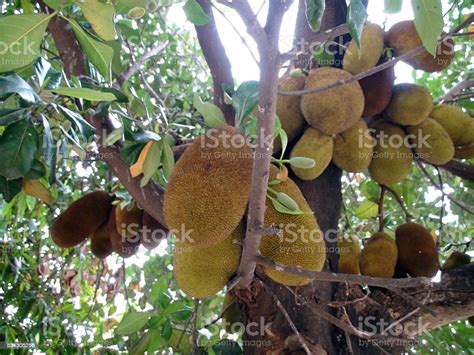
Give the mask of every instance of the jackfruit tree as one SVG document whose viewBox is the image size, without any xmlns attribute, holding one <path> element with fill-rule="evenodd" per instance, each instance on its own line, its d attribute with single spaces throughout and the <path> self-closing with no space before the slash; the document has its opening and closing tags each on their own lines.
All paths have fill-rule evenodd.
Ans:
<svg viewBox="0 0 474 355">
<path fill-rule="evenodd" d="M 0 285 L 0 349 L 60 353 L 287 354 L 471 353 L 474 334 L 474 250 L 474 127 L 472 43 L 474 17 L 470 0 L 389 0 L 375 13 L 368 0 L 265 0 L 261 1 L 167 0 L 10 0 L 0 3 Z M 234 68 L 238 64 L 258 68 L 258 80 L 243 81 Z M 399 74 L 410 71 L 413 81 Z M 290 37 L 294 46 L 285 48 Z M 414 19 L 404 16 L 412 10 Z"/>
</svg>

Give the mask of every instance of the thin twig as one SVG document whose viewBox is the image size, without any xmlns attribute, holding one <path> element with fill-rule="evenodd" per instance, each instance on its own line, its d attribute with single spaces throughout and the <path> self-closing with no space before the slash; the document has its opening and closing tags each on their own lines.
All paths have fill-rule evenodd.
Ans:
<svg viewBox="0 0 474 355">
<path fill-rule="evenodd" d="M 379 185 L 380 187 L 380 194 L 378 206 L 379 229 L 379 232 L 383 232 L 384 230 L 384 202 L 385 194 L 386 190 L 385 185 Z"/>
<path fill-rule="evenodd" d="M 99 271 L 97 275 L 96 285 L 95 288 L 94 295 L 92 300 L 92 304 L 87 313 L 80 321 L 81 323 L 89 317 L 93 310 L 96 305 L 96 301 L 99 287 L 100 287 L 101 278 L 104 270 L 105 268 L 104 262 L 105 261 L 101 260 L 101 266 Z"/>
<path fill-rule="evenodd" d="M 408 319 L 415 314 L 421 309 L 419 308 L 417 308 L 412 311 L 408 313 L 404 316 L 398 319 L 392 323 L 381 333 L 382 335 L 386 334 L 389 330 Z"/>
<path fill-rule="evenodd" d="M 406 217 L 406 221 L 409 222 L 413 217 L 408 211 L 408 210 L 405 204 L 402 199 L 395 190 L 388 186 L 384 185 L 386 191 L 390 192 L 394 198 L 395 198 L 399 205 L 402 209 Z"/>
<path fill-rule="evenodd" d="M 196 299 L 194 301 L 194 307 L 192 325 L 192 354 L 196 354 L 197 352 L 197 343 L 198 337 L 197 324 L 199 301 L 200 300 Z"/>
</svg>

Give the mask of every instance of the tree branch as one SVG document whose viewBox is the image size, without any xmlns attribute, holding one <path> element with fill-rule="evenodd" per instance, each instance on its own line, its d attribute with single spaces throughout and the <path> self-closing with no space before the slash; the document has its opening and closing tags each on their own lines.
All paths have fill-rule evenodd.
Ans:
<svg viewBox="0 0 474 355">
<path fill-rule="evenodd" d="M 227 124 L 234 125 L 234 112 L 232 106 L 225 104 L 224 98 L 225 96 L 222 85 L 226 84 L 233 88 L 233 78 L 231 70 L 231 65 L 225 51 L 218 33 L 215 20 L 213 13 L 211 4 L 209 0 L 197 0 L 209 18 L 209 22 L 203 26 L 195 26 L 197 37 L 207 63 L 210 69 L 213 80 L 214 103 L 223 111 Z"/>
<path fill-rule="evenodd" d="M 465 90 L 469 88 L 474 87 L 474 79 L 471 79 L 467 78 L 457 84 L 442 96 L 439 100 L 441 102 L 451 101 Z"/>
<path fill-rule="evenodd" d="M 452 160 L 447 163 L 438 167 L 447 171 L 454 175 L 467 180 L 474 180 L 474 165 L 467 164 L 454 160 Z"/>
</svg>

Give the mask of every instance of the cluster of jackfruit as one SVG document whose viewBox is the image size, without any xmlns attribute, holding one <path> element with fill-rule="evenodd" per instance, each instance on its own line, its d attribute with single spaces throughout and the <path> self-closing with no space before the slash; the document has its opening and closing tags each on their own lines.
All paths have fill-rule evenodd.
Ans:
<svg viewBox="0 0 474 355">
<path fill-rule="evenodd" d="M 179 287 L 190 296 L 198 298 L 206 298 L 220 291 L 236 272 L 239 264 L 245 232 L 244 214 L 246 210 L 250 191 L 252 167 L 252 151 L 245 138 L 239 131 L 231 127 L 215 128 L 195 140 L 186 150 L 178 161 L 170 177 L 164 198 L 164 214 L 167 225 L 177 238 L 174 253 L 174 277 Z M 285 196 L 296 204 L 299 210 L 294 213 L 282 213 L 274 204 L 270 195 L 266 202 L 267 206 L 264 223 L 267 228 L 273 225 L 283 226 L 278 235 L 262 236 L 260 251 L 262 255 L 287 266 L 297 266 L 316 271 L 321 270 L 325 261 L 324 241 L 315 218 L 297 185 L 289 179 L 285 181 L 278 180 L 277 176 L 280 171 L 277 167 L 271 166 L 269 179 L 274 182 L 271 187 L 273 193 Z M 264 272 L 276 282 L 293 286 L 309 283 L 311 279 L 295 276 L 269 268 L 264 268 Z"/>
<path fill-rule="evenodd" d="M 358 274 L 375 277 L 393 278 L 397 272 L 399 277 L 405 277 L 408 275 L 412 277 L 431 277 L 435 275 L 439 269 L 438 253 L 435 241 L 429 231 L 419 224 L 409 222 L 399 226 L 395 232 L 395 239 L 385 232 L 380 232 L 376 233 L 366 241 L 364 247 L 361 252 L 359 241 L 357 237 L 353 236 L 347 239 L 340 238 L 338 241 L 339 257 L 339 271 L 343 273 Z"/>
<path fill-rule="evenodd" d="M 103 191 L 96 191 L 86 195 L 72 203 L 55 221 L 51 229 L 51 235 L 55 244 L 63 248 L 71 248 L 81 243 L 90 237 L 91 241 L 90 247 L 93 254 L 99 258 L 105 258 L 114 252 L 124 257 L 128 257 L 135 254 L 141 243 L 148 249 L 153 249 L 167 236 L 167 229 L 141 209 L 134 203 L 124 208 L 114 202 L 115 196 Z"/>
<path fill-rule="evenodd" d="M 357 81 L 353 81 L 324 91 L 302 96 L 277 96 L 277 115 L 280 119 L 282 128 L 287 132 L 288 141 L 295 141 L 289 157 L 306 157 L 314 160 L 315 164 L 310 170 L 291 166 L 295 175 L 304 180 L 312 180 L 320 176 L 331 162 L 342 169 L 351 172 L 368 171 L 377 183 L 392 184 L 402 181 L 409 173 L 413 159 L 417 155 L 430 164 L 442 165 L 454 158 L 471 158 L 474 152 L 473 133 L 473 120 L 458 107 L 443 105 L 433 108 L 431 95 L 426 88 L 411 84 L 394 85 L 394 66 Z M 385 48 L 391 48 L 394 55 L 399 56 L 422 45 L 412 21 L 403 21 L 390 29 L 386 34 L 379 25 L 367 23 L 363 29 L 359 48 L 354 40 L 348 43 L 341 68 L 323 67 L 311 70 L 306 77 L 301 71 L 290 71 L 280 79 L 280 91 L 293 91 L 322 88 L 350 79 L 354 75 L 364 72 L 386 61 Z M 453 43 L 450 38 L 439 44 L 435 58 L 424 49 L 419 54 L 405 61 L 415 68 L 431 72 L 446 69 L 453 59 Z M 403 141 L 403 145 L 384 144 L 380 140 L 381 135 L 388 135 L 388 141 L 394 142 Z M 281 141 L 275 138 L 274 152 L 281 150 Z M 363 118 L 377 118 L 369 128 Z M 418 137 L 430 137 L 420 141 Z M 462 137 L 452 138 L 462 133 Z"/>
</svg>

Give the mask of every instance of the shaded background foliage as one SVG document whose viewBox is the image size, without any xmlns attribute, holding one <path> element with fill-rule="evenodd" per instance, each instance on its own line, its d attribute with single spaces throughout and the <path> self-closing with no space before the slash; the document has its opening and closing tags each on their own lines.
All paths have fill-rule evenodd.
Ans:
<svg viewBox="0 0 474 355">
<path fill-rule="evenodd" d="M 150 252 L 141 249 L 139 255 L 126 261 L 114 255 L 102 262 L 91 254 L 87 243 L 71 250 L 61 250 L 50 241 L 48 228 L 56 215 L 78 197 L 97 188 L 112 190 L 126 199 L 131 199 L 123 188 L 94 154 L 85 154 L 92 143 L 79 134 L 82 127 L 71 125 L 69 118 L 51 104 L 69 105 L 67 101 L 39 104 L 31 113 L 38 132 L 44 132 L 40 122 L 42 114 L 51 119 L 56 156 L 55 163 L 41 180 L 50 190 L 54 198 L 53 208 L 21 192 L 9 202 L 1 200 L 0 281 L 0 334 L 8 342 L 32 342 L 42 351 L 89 352 L 93 349 L 110 348 L 135 352 L 173 349 L 186 354 L 190 351 L 191 328 L 200 329 L 199 342 L 207 352 L 216 353 L 223 351 L 214 345 L 227 338 L 237 339 L 220 329 L 219 323 L 208 330 L 203 328 L 220 313 L 223 294 L 202 301 L 195 316 L 195 304 L 178 289 L 172 277 L 170 252 L 173 240 Z M 206 126 L 202 117 L 193 107 L 193 96 L 197 91 L 205 101 L 212 97 L 210 76 L 195 36 L 166 19 L 171 1 L 159 1 L 140 20 L 133 20 L 124 15 L 117 23 L 119 55 L 116 59 L 114 72 L 121 72 L 159 42 L 169 42 L 164 51 L 151 60 L 122 87 L 127 96 L 122 103 L 113 103 L 111 107 L 115 117 L 127 129 L 124 158 L 130 162 L 135 160 L 143 144 L 137 137 L 138 132 L 148 131 L 163 135 L 176 142 L 198 135 Z M 467 250 L 474 231 L 473 217 L 452 203 L 430 184 L 418 167 L 414 166 L 411 176 L 396 187 L 414 218 L 431 230 L 439 232 L 441 252 L 443 259 L 453 250 Z M 340 223 L 341 231 L 369 236 L 377 227 L 375 206 L 379 197 L 379 187 L 364 175 L 343 173 L 344 210 Z M 472 346 L 468 339 L 474 339 L 474 330 L 464 321 L 458 321 L 424 336 L 416 352 L 471 352 Z M 48 36 L 44 40 L 41 60 L 17 73 L 34 88 L 40 90 L 46 77 L 49 87 L 53 88 L 66 80 L 52 39 Z M 455 61 L 448 71 L 433 75 L 414 73 L 415 82 L 428 86 L 434 97 L 439 97 L 470 72 L 471 45 L 467 40 L 460 43 Z M 443 191 L 467 206 L 474 206 L 473 183 L 427 167 L 428 172 L 443 185 Z M 405 217 L 396 200 L 389 194 L 386 200 L 386 228 L 391 229 L 404 222 Z M 453 5 L 447 16 L 447 26 L 452 27 L 462 20 L 460 9 L 469 7 L 471 1 L 452 1 Z M 28 1 L 11 1 L 4 4 L 3 13 L 33 12 L 36 6 Z M 0 108 L 12 108 L 20 104 L 18 98 L 12 95 L 0 100 Z M 77 7 L 68 10 L 89 30 Z M 59 127 L 78 136 L 78 142 L 72 143 Z M 456 103 L 472 111 L 472 100 L 466 99 Z M 99 84 L 104 79 L 91 67 L 91 75 Z M 162 174 L 157 172 L 157 181 L 164 181 Z M 41 151 L 37 157 L 46 165 Z M 94 84 L 83 81 L 82 86 Z"/>
</svg>

